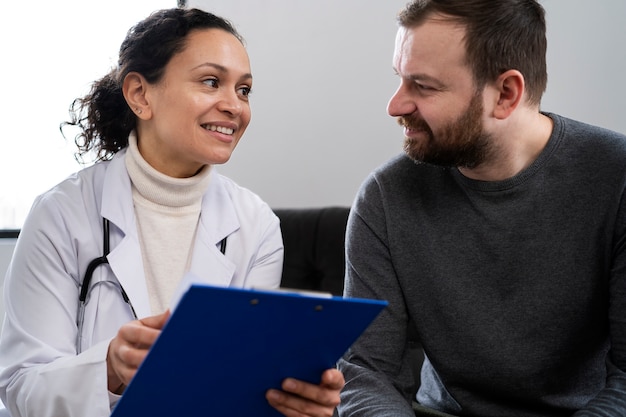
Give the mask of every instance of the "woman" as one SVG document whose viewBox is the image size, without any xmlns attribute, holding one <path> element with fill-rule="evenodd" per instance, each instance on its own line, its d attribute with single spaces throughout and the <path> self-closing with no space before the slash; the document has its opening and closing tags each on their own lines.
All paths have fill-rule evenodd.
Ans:
<svg viewBox="0 0 626 417">
<path fill-rule="evenodd" d="M 212 166 L 227 162 L 250 121 L 249 96 L 252 80 L 248 56 L 240 36 L 226 20 L 198 10 L 170 9 L 156 12 L 130 30 L 120 49 L 118 67 L 94 84 L 90 93 L 73 104 L 71 125 L 81 129 L 76 139 L 80 156 L 93 152 L 99 162 L 73 175 L 37 199 L 23 227 L 5 282 L 6 319 L 0 343 L 0 395 L 13 416 L 108 416 L 167 320 L 169 304 L 183 275 L 189 271 L 208 284 L 239 287 L 278 287 L 280 279 L 283 251 L 278 221 L 269 207 L 255 195 L 216 173 Z M 331 415 L 344 382 L 342 374 L 332 368 L 324 373 L 318 386 L 287 378 L 281 390 L 269 390 L 266 396 L 270 404 L 285 415 Z M 91 274 L 91 283 L 83 281 L 89 262 L 110 252 Z M 79 290 L 84 289 L 84 303 L 79 301 Z"/>
</svg>

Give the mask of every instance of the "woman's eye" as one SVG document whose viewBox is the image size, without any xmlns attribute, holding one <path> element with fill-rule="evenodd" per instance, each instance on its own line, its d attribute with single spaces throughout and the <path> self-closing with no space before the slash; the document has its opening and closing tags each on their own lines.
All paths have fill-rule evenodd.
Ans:
<svg viewBox="0 0 626 417">
<path fill-rule="evenodd" d="M 202 82 L 210 87 L 217 88 L 218 86 L 218 80 L 215 78 L 210 78 L 205 80 Z"/>
<path fill-rule="evenodd" d="M 248 97 L 251 92 L 251 87 L 247 87 L 247 86 L 245 87 L 240 87 L 238 90 L 238 92 L 241 96 Z"/>
</svg>

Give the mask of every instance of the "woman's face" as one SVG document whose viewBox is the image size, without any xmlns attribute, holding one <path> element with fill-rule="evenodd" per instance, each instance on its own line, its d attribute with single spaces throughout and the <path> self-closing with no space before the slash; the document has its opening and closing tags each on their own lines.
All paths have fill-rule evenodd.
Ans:
<svg viewBox="0 0 626 417">
<path fill-rule="evenodd" d="M 145 107 L 138 116 L 137 129 L 139 150 L 146 161 L 157 170 L 169 176 L 182 178 L 193 176 L 205 165 L 220 164 L 227 162 L 249 123 L 251 116 L 248 95 L 253 83 L 248 55 L 242 43 L 233 35 L 220 29 L 194 30 L 188 35 L 185 48 L 173 57 L 166 66 L 162 79 L 156 84 L 145 84 Z"/>
</svg>

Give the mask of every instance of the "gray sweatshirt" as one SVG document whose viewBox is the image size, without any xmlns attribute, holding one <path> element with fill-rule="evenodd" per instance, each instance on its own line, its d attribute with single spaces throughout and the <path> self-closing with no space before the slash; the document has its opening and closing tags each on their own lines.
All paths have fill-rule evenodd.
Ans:
<svg viewBox="0 0 626 417">
<path fill-rule="evenodd" d="M 455 169 L 415 163 L 402 154 L 370 174 L 360 189 L 351 212 L 347 233 L 346 296 L 389 300 L 389 306 L 338 364 L 347 381 L 339 410 L 341 416 L 412 416 L 411 368 L 406 349 L 408 326 L 414 326 L 426 353 L 417 400 L 423 405 L 457 415 L 481 417 L 518 417 L 557 416 L 581 416 L 626 416 L 626 208 L 624 193 L 626 181 L 626 137 L 549 113 L 555 125 L 547 146 L 533 164 L 513 178 L 496 182 L 473 181 Z"/>
</svg>

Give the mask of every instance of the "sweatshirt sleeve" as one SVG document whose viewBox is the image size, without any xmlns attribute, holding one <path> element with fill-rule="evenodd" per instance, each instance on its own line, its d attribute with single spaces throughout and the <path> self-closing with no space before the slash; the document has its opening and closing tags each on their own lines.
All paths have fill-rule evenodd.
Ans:
<svg viewBox="0 0 626 417">
<path fill-rule="evenodd" d="M 354 297 L 386 300 L 390 303 L 339 362 L 338 367 L 344 374 L 346 381 L 338 411 L 340 416 L 363 417 L 367 416 L 386 417 L 415 416 L 411 405 L 413 392 L 409 389 L 413 384 L 413 376 L 407 353 L 407 314 L 401 291 L 394 273 L 388 246 L 384 211 L 376 181 L 371 176 L 359 192 L 348 221 L 346 244 L 346 279 L 344 293 L 345 297 Z"/>
<path fill-rule="evenodd" d="M 609 287 L 609 308 L 608 308 L 610 348 L 606 363 L 607 369 L 607 378 L 605 387 L 585 407 L 574 414 L 575 417 L 620 417 L 626 415 L 626 196 L 623 193 L 615 225 L 613 255 Z"/>
</svg>

